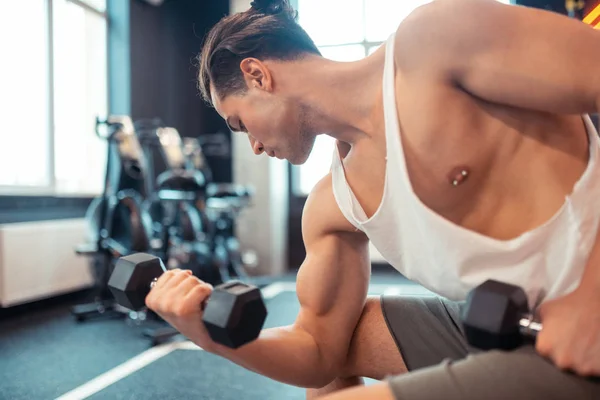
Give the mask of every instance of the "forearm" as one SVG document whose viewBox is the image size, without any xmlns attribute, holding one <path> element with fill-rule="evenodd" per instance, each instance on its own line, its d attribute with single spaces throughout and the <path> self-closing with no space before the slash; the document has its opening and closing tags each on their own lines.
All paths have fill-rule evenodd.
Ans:
<svg viewBox="0 0 600 400">
<path fill-rule="evenodd" d="M 213 344 L 206 350 L 223 357 L 249 370 L 286 384 L 307 388 L 320 388 L 326 386 L 340 374 L 346 360 L 354 332 L 366 301 L 370 270 L 370 263 L 368 255 L 368 239 L 362 232 L 358 233 L 339 211 L 332 193 L 330 174 L 316 185 L 306 203 L 303 213 L 303 237 L 307 253 L 306 258 L 297 274 L 296 289 L 300 310 L 294 323 L 288 326 L 263 330 L 258 339 L 236 350 Z"/>
<path fill-rule="evenodd" d="M 301 329 L 290 326 L 263 330 L 258 339 L 236 350 L 220 345 L 205 350 L 223 357 L 249 370 L 287 384 L 306 388 L 313 387 L 322 387 L 334 379 L 332 368 L 326 366 L 331 364 L 326 358 L 312 335 Z"/>
</svg>

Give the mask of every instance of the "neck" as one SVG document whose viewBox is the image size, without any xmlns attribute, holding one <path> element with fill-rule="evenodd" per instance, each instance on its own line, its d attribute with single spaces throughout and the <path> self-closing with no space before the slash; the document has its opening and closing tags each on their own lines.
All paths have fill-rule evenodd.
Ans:
<svg viewBox="0 0 600 400">
<path fill-rule="evenodd" d="M 362 139 L 374 135 L 381 111 L 381 86 L 383 70 L 383 55 L 380 50 L 371 56 L 356 62 L 336 62 L 316 56 L 310 56 L 298 62 L 290 63 L 284 67 L 291 69 L 280 75 L 287 77 L 279 85 L 282 90 L 288 93 L 293 93 L 293 101 L 306 106 L 308 110 L 311 128 L 315 134 L 326 134 L 343 142 L 353 144 Z"/>
</svg>

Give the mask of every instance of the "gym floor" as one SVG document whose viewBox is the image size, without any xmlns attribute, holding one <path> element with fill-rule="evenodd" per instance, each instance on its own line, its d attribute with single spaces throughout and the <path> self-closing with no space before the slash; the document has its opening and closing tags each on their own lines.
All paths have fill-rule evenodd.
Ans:
<svg viewBox="0 0 600 400">
<path fill-rule="evenodd" d="M 157 322 L 145 322 L 140 325 L 124 319 L 99 319 L 77 324 L 68 310 L 79 299 L 71 298 L 31 310 L 0 316 L 0 399 L 13 400 L 62 399 L 191 399 L 305 399 L 305 390 L 279 383 L 246 370 L 226 360 L 203 351 L 182 337 L 176 337 L 168 343 L 153 347 L 142 335 L 142 330 Z M 299 306 L 294 289 L 294 276 L 264 287 L 263 292 L 269 313 L 265 327 L 272 327 L 290 324 L 299 310 Z M 370 294 L 427 294 L 427 291 L 396 274 L 373 273 Z"/>
</svg>

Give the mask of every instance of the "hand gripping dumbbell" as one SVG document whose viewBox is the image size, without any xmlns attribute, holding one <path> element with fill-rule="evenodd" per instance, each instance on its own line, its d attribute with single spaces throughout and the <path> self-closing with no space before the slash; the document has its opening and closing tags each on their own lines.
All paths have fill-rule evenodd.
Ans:
<svg viewBox="0 0 600 400">
<path fill-rule="evenodd" d="M 255 340 L 259 335 L 267 315 L 267 311 L 260 291 L 257 287 L 246 284 L 240 281 L 231 281 L 215 287 L 206 304 L 202 318 L 211 339 L 215 342 L 234 349 Z M 165 266 L 160 258 L 144 253 L 138 253 L 118 259 L 108 284 L 118 304 L 126 308 L 136 311 L 145 307 L 145 298 L 156 283 L 158 279 L 166 270 Z"/>
<path fill-rule="evenodd" d="M 534 341 L 541 330 L 542 325 L 529 310 L 527 298 L 523 289 L 517 286 L 492 280 L 488 280 L 469 292 L 461 318 L 468 343 L 474 347 L 484 350 L 495 349 L 511 350 L 520 346 L 528 340 Z"/>
</svg>

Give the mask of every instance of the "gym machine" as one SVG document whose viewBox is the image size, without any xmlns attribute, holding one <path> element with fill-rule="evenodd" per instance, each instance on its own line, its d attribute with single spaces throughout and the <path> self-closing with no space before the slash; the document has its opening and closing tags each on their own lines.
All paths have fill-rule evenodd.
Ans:
<svg viewBox="0 0 600 400">
<path fill-rule="evenodd" d="M 165 262 L 169 268 L 180 268 L 189 269 L 199 278 L 209 283 L 214 283 L 213 274 L 210 267 L 211 259 L 211 236 L 209 232 L 210 222 L 205 212 L 206 196 L 206 173 L 190 165 L 184 154 L 183 142 L 177 130 L 169 127 L 162 127 L 158 119 L 150 122 L 146 121 L 142 127 L 136 121 L 136 130 L 144 151 L 151 163 L 148 169 L 150 176 L 157 181 L 152 183 L 152 190 L 144 206 L 153 217 L 154 234 L 158 236 L 163 245 L 158 254 Z M 155 172 L 154 166 L 162 166 L 160 172 Z"/>
<path fill-rule="evenodd" d="M 129 116 L 110 116 L 105 121 L 97 118 L 95 132 L 97 136 L 105 140 L 108 144 L 107 161 L 104 189 L 102 195 L 93 200 L 87 210 L 86 219 L 89 224 L 87 242 L 77 247 L 75 251 L 79 255 L 90 257 L 95 277 L 95 286 L 94 302 L 77 305 L 70 310 L 78 322 L 101 316 L 122 316 L 121 312 L 115 308 L 115 304 L 108 287 L 108 279 L 112 271 L 113 263 L 116 258 L 135 252 L 146 252 L 151 250 L 151 219 L 141 206 L 146 193 L 146 162 Z"/>
<path fill-rule="evenodd" d="M 251 250 L 242 251 L 239 241 L 235 233 L 235 222 L 241 213 L 251 205 L 254 192 L 253 187 L 230 183 L 210 183 L 207 187 L 207 193 L 206 212 L 211 223 L 213 261 L 219 272 L 219 282 L 226 282 L 231 279 L 240 279 L 246 281 L 250 280 L 245 270 L 256 267 L 258 260 L 256 253 Z M 195 157 L 195 168 L 204 170 L 202 165 L 206 165 L 204 156 L 217 158 L 230 156 L 230 145 L 225 135 L 217 133 L 217 134 L 204 135 L 196 139 L 186 138 L 186 148 L 198 150 L 200 157 Z M 253 279 L 254 283 L 258 284 L 257 279 Z"/>
<path fill-rule="evenodd" d="M 217 284 L 219 275 L 213 262 L 211 224 L 206 213 L 206 195 L 208 168 L 200 149 L 189 142 L 186 147 L 177 129 L 164 127 L 159 119 L 136 121 L 136 130 L 144 152 L 151 162 L 148 170 L 152 181 L 150 194 L 143 207 L 153 216 L 153 234 L 160 239 L 162 247 L 153 253 L 159 256 L 169 269 L 179 268 L 191 270 L 196 277 L 211 284 Z M 150 339 L 153 345 L 158 344 L 178 334 L 172 327 L 147 328 L 143 332 L 144 336 Z"/>
<path fill-rule="evenodd" d="M 149 167 L 149 175 L 156 178 L 146 209 L 154 216 L 155 233 L 161 228 L 161 240 L 167 246 L 159 255 L 170 268 L 184 268 L 192 270 L 194 274 L 204 281 L 216 285 L 234 278 L 248 279 L 245 268 L 256 264 L 256 257 L 250 252 L 242 253 L 234 231 L 234 222 L 245 207 L 249 206 L 253 193 L 249 187 L 226 183 L 212 183 L 212 174 L 203 150 L 203 145 L 212 156 L 228 156 L 228 148 L 222 135 L 206 135 L 200 138 L 182 138 L 175 128 L 163 127 L 160 119 L 136 121 L 136 130 L 147 158 L 153 160 L 152 165 L 163 165 L 162 171 L 157 173 Z"/>
<path fill-rule="evenodd" d="M 136 129 L 146 153 L 154 156 L 158 154 L 165 168 L 157 175 L 152 202 L 160 204 L 162 218 L 159 224 L 162 228 L 161 240 L 164 245 L 161 257 L 169 269 L 176 268 L 189 269 L 201 280 L 216 286 L 235 278 L 248 282 L 249 278 L 244 269 L 255 262 L 256 257 L 251 257 L 252 252 L 248 252 L 243 255 L 234 232 L 234 222 L 242 209 L 249 205 L 252 194 L 249 188 L 232 184 L 216 184 L 210 182 L 212 174 L 205 157 L 200 139 L 192 138 L 181 138 L 176 128 L 160 127 L 157 120 L 150 124 L 146 122 L 146 129 Z M 178 334 L 176 330 L 168 326 L 163 328 L 145 330 L 144 335 L 150 339 L 153 345 L 161 343 Z M 214 154 L 223 154 L 224 147 L 218 138 L 211 138 L 208 148 Z M 158 210 L 157 206 L 152 206 L 152 210 Z"/>
<path fill-rule="evenodd" d="M 220 283 L 225 282 L 235 278 L 245 280 L 249 279 L 245 268 L 251 263 L 247 261 L 249 257 L 243 257 L 239 242 L 234 231 L 234 222 L 243 209 L 249 206 L 253 195 L 252 190 L 248 187 L 232 184 L 213 184 L 208 187 L 207 210 L 213 222 L 213 235 L 212 246 L 213 260 L 220 274 Z"/>
</svg>

